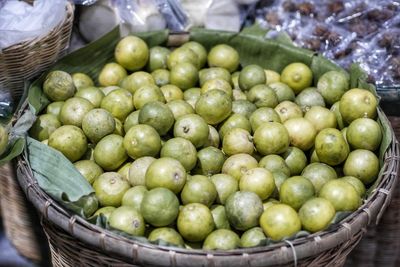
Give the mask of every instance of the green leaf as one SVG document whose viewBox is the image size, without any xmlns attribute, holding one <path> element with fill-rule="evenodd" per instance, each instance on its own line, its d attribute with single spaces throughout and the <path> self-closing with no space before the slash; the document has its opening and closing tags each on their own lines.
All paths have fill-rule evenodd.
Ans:
<svg viewBox="0 0 400 267">
<path fill-rule="evenodd" d="M 7 162 L 13 159 L 22 153 L 24 149 L 25 145 L 25 138 L 15 138 L 10 144 L 8 149 L 5 153 L 0 160 L 0 165 L 2 165 Z"/>
<path fill-rule="evenodd" d="M 41 188 L 57 200 L 63 202 L 75 202 L 80 200 L 82 196 L 87 196 L 94 192 L 92 187 L 67 158 L 63 154 L 56 150 L 51 148 L 44 144 L 29 137 L 27 139 L 27 149 L 30 166 Z"/>
</svg>

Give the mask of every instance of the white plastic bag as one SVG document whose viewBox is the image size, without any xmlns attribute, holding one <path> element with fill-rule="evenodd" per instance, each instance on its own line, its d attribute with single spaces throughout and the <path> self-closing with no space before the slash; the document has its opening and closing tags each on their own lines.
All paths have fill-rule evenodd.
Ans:
<svg viewBox="0 0 400 267">
<path fill-rule="evenodd" d="M 45 35 L 49 32 L 63 20 L 66 15 L 65 8 L 67 1 L 65 0 L 36 0 L 33 2 L 33 6 L 23 1 L 7 0 L 0 9 L 0 50 L 24 41 Z"/>
</svg>

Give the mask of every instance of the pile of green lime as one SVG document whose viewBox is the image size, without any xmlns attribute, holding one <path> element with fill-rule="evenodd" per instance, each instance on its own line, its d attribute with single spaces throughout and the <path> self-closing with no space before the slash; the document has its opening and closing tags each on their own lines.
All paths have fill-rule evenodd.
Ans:
<svg viewBox="0 0 400 267">
<path fill-rule="evenodd" d="M 96 84 L 88 75 L 81 73 L 70 74 L 60 70 L 49 73 L 43 85 L 43 91 L 52 102 L 31 128 L 30 135 L 64 154 L 93 187 L 101 207 L 95 214 L 103 214 L 108 220 L 110 227 L 137 236 L 145 236 L 152 242 L 162 241 L 180 247 L 224 250 L 257 246 L 267 238 L 277 241 L 293 237 L 300 229 L 312 232 L 322 231 L 330 225 L 337 212 L 354 211 L 360 207 L 368 187 L 376 180 L 380 169 L 377 153 L 382 139 L 382 129 L 377 120 L 377 99 L 370 91 L 349 87 L 349 78 L 346 73 L 338 71 L 325 72 L 316 82 L 310 67 L 300 62 L 291 63 L 281 70 L 265 69 L 257 65 L 241 66 L 238 50 L 226 44 L 216 45 L 208 51 L 199 43 L 191 41 L 173 50 L 158 46 L 150 48 L 141 38 L 130 36 L 122 39 L 115 48 L 115 62 L 107 63 L 100 72 Z"/>
</svg>

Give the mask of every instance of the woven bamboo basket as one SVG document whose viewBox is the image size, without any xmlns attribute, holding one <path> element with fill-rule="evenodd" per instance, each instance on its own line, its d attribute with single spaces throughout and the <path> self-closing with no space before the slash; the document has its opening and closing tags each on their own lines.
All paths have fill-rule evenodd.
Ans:
<svg viewBox="0 0 400 267">
<path fill-rule="evenodd" d="M 64 55 L 68 47 L 71 34 L 74 16 L 74 7 L 72 3 L 67 2 L 66 9 L 66 15 L 64 20 L 45 36 L 38 37 L 34 39 L 13 45 L 0 51 L 0 86 L 8 90 L 12 93 L 14 100 L 18 101 L 23 93 L 25 80 L 30 80 L 38 75 L 56 61 L 60 57 Z"/>
<path fill-rule="evenodd" d="M 367 231 L 367 227 L 376 223 L 380 220 L 391 200 L 397 179 L 397 173 L 399 165 L 399 147 L 393 133 L 390 145 L 385 153 L 381 179 L 377 187 L 359 209 L 328 230 L 313 234 L 290 241 L 284 241 L 267 246 L 227 251 L 215 251 L 193 250 L 144 243 L 122 236 L 90 223 L 81 217 L 67 210 L 41 189 L 30 168 L 29 161 L 23 153 L 16 159 L 18 180 L 27 197 L 39 212 L 44 230 L 49 242 L 53 266 L 179 266 L 185 267 L 204 266 L 224 266 L 228 267 L 245 266 L 312 266 L 343 266 L 348 255 L 359 242 Z M 169 35 L 168 46 L 173 47 L 188 41 L 189 35 Z"/>
<path fill-rule="evenodd" d="M 385 154 L 382 178 L 378 186 L 361 207 L 330 230 L 317 233 L 291 241 L 281 242 L 270 246 L 228 251 L 217 251 L 213 252 L 197 250 L 189 250 L 141 243 L 124 237 L 89 223 L 82 218 L 69 212 L 59 204 L 53 200 L 39 187 L 26 158 L 21 155 L 17 160 L 17 170 L 19 182 L 28 198 L 39 211 L 41 215 L 41 221 L 50 244 L 53 266 L 60 266 L 212 266 L 294 266 L 343 266 L 348 255 L 367 231 L 367 226 L 377 222 L 382 216 L 392 197 L 395 185 L 399 163 L 399 147 L 394 135 L 390 146 Z"/>
<path fill-rule="evenodd" d="M 30 202 L 28 202 L 17 180 L 14 167 L 12 163 L 7 163 L 7 164 L 0 166 L 0 186 L 2 217 L 6 236 L 21 255 L 34 262 L 40 264 L 46 264 L 49 260 L 49 251 L 46 238 L 41 226 L 38 214 Z"/>
</svg>

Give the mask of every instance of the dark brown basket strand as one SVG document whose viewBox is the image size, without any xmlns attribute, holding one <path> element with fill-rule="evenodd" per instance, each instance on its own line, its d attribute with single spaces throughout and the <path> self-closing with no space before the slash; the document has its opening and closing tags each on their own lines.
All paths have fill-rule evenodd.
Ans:
<svg viewBox="0 0 400 267">
<path fill-rule="evenodd" d="M 3 215 L 3 222 L 6 236 L 21 255 L 34 262 L 43 264 L 49 262 L 49 251 L 46 238 L 41 227 L 39 217 L 31 203 L 27 201 L 25 196 L 18 183 L 12 163 L 8 163 L 0 167 L 0 181 L 1 207 Z"/>
<path fill-rule="evenodd" d="M 365 233 L 368 225 L 379 220 L 391 200 L 399 164 L 399 149 L 397 141 L 393 139 L 390 146 L 385 155 L 382 180 L 376 190 L 370 195 L 361 208 L 347 217 L 333 229 L 297 239 L 287 243 L 283 242 L 264 247 L 226 251 L 215 251 L 189 250 L 141 243 L 124 237 L 89 223 L 82 218 L 67 211 L 40 189 L 24 156 L 18 157 L 18 179 L 28 198 L 40 212 L 42 216 L 42 223 L 51 245 L 53 262 L 55 266 L 151 266 L 183 266 L 187 267 L 196 266 L 292 266 L 296 260 L 298 266 L 342 266 L 347 256 Z"/>
<path fill-rule="evenodd" d="M 390 205 L 378 225 L 371 225 L 365 237 L 361 240 L 359 244 L 349 256 L 346 266 L 353 267 L 365 267 L 363 266 L 372 267 L 378 267 L 382 266 L 389 267 L 393 267 L 400 266 L 400 259 L 399 255 L 400 249 L 400 183 L 397 183 Z M 389 116 L 388 118 L 393 128 L 397 139 L 400 137 L 400 117 L 394 116 Z"/>
<path fill-rule="evenodd" d="M 59 58 L 64 55 L 68 47 L 71 34 L 74 16 L 74 5 L 67 1 L 65 19 L 45 36 L 34 38 L 34 39 L 16 44 L 4 49 L 0 53 L 0 86 L 3 87 L 11 92 L 14 99 L 18 100 L 23 93 L 25 80 L 31 79 L 38 75 L 52 64 Z"/>
</svg>

